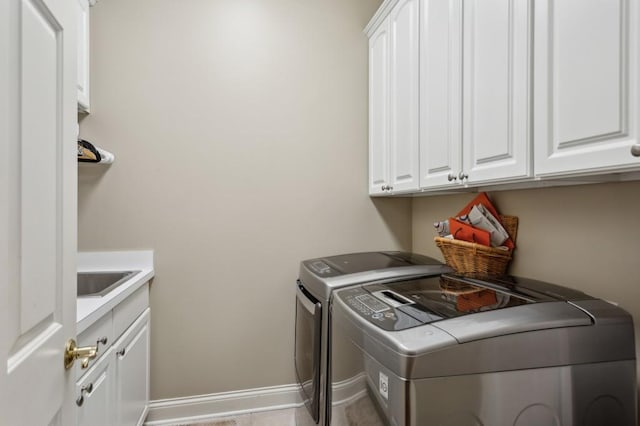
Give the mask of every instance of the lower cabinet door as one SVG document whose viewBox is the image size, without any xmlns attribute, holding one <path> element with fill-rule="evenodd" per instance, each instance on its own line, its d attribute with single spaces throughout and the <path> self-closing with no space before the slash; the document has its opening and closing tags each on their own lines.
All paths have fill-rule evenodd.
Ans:
<svg viewBox="0 0 640 426">
<path fill-rule="evenodd" d="M 91 369 L 84 374 L 76 384 L 77 425 L 82 426 L 109 426 L 114 424 L 113 392 L 114 378 L 114 352 L 110 349 L 95 363 Z"/>
<path fill-rule="evenodd" d="M 147 414 L 149 396 L 149 327 L 150 309 L 147 308 L 113 346 L 115 360 L 116 390 L 115 412 L 117 417 L 115 423 L 119 426 L 137 425 L 142 423 Z"/>
</svg>

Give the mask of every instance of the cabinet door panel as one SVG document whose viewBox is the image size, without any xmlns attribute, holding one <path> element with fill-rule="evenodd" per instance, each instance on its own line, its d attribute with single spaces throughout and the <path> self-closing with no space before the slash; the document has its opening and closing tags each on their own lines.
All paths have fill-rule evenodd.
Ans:
<svg viewBox="0 0 640 426">
<path fill-rule="evenodd" d="M 464 7 L 464 43 L 463 144 L 464 170 L 471 182 L 527 177 L 530 172 L 530 131 L 531 98 L 530 81 L 532 25 L 532 6 L 530 0 L 469 0 Z"/>
<path fill-rule="evenodd" d="M 389 39 L 388 20 L 385 21 L 370 38 L 369 45 L 369 194 L 375 194 L 384 193 L 383 187 L 388 184 L 388 139 L 389 135 L 388 130 L 389 110 L 388 106 L 389 82 Z"/>
<path fill-rule="evenodd" d="M 109 426 L 114 424 L 113 391 L 113 384 L 114 380 L 112 370 L 114 366 L 113 359 L 113 351 L 109 350 L 84 376 L 76 385 L 76 397 L 82 400 L 77 400 L 79 405 L 77 415 L 77 426 Z M 83 387 L 87 390 L 82 391 Z"/>
<path fill-rule="evenodd" d="M 76 0 L 77 4 L 77 27 L 78 31 L 77 44 L 78 51 L 77 66 L 77 93 L 78 109 L 89 113 L 90 105 L 89 60 L 89 45 L 90 41 L 89 12 L 89 0 Z"/>
<path fill-rule="evenodd" d="M 394 8 L 390 16 L 391 48 L 391 82 L 390 91 L 391 107 L 390 114 L 391 124 L 390 155 L 391 164 L 390 171 L 390 181 L 394 192 L 417 189 L 419 174 L 418 129 L 419 87 L 418 83 L 419 73 L 419 0 L 401 0 Z"/>
<path fill-rule="evenodd" d="M 568 173 L 578 171 L 601 171 L 640 164 L 640 160 L 631 156 L 629 147 L 637 141 L 638 90 L 637 85 L 637 2 L 626 0 L 572 0 L 554 1 L 544 0 L 536 3 L 535 112 L 536 173 L 541 175 Z"/>
<path fill-rule="evenodd" d="M 461 0 L 429 0 L 421 3 L 420 44 L 420 187 L 430 187 L 453 184 L 449 176 L 457 176 L 462 169 L 461 158 L 461 149 L 462 107 L 461 103 L 462 77 L 461 61 L 462 47 L 462 4 Z"/>
<path fill-rule="evenodd" d="M 117 424 L 120 426 L 137 425 L 140 419 L 145 414 L 149 399 L 149 309 L 147 309 L 114 346 L 116 353 L 116 382 L 117 386 L 116 395 Z"/>
</svg>

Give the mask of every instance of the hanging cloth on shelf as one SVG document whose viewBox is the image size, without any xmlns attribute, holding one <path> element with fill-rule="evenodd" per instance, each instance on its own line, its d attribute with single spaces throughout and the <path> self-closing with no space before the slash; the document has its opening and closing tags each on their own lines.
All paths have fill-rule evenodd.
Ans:
<svg viewBox="0 0 640 426">
<path fill-rule="evenodd" d="M 79 139 L 77 143 L 77 157 L 79 162 L 91 162 L 96 163 L 100 162 L 102 158 L 98 150 L 94 145 L 89 142 L 85 140 Z"/>
</svg>

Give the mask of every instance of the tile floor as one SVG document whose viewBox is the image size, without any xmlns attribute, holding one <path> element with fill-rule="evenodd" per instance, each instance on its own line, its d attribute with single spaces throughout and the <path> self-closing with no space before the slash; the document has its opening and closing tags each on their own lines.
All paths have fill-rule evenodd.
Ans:
<svg viewBox="0 0 640 426">
<path fill-rule="evenodd" d="M 220 418 L 212 421 L 211 420 L 200 423 L 192 423 L 178 426 L 295 426 L 295 409 L 285 409 L 279 410 L 261 412 L 231 417 Z"/>
<path fill-rule="evenodd" d="M 230 417 L 221 417 L 214 420 L 204 420 L 200 422 L 192 422 L 188 424 L 180 424 L 175 426 L 296 426 L 296 414 L 300 414 L 297 410 L 302 410 L 302 422 L 301 426 L 315 425 L 307 414 L 303 405 L 302 407 L 278 410 L 258 412 L 249 414 Z M 380 417 L 372 401 L 366 393 L 356 399 L 349 401 L 346 405 L 336 406 L 332 411 L 332 424 L 340 426 L 384 426 L 384 422 Z"/>
</svg>

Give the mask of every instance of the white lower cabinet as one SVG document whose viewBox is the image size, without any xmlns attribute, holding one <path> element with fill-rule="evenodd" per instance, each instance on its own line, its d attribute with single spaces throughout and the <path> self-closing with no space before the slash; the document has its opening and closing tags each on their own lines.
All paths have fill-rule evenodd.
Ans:
<svg viewBox="0 0 640 426">
<path fill-rule="evenodd" d="M 115 367 L 116 421 L 116 425 L 135 425 L 142 424 L 147 412 L 149 397 L 149 318 L 150 312 L 148 308 L 114 345 L 116 369 Z"/>
<path fill-rule="evenodd" d="M 113 349 L 108 349 L 91 368 L 76 384 L 77 424 L 80 425 L 103 426 L 110 426 L 114 424 L 113 388 L 114 384 L 114 354 Z"/>
<path fill-rule="evenodd" d="M 85 330 L 78 337 L 78 341 L 86 345 L 95 345 L 98 340 L 98 357 L 90 363 L 87 370 L 77 367 L 76 397 L 77 411 L 77 426 L 98 426 L 102 425 L 135 426 L 143 424 L 148 411 L 149 395 L 149 371 L 150 349 L 149 328 L 150 312 L 148 294 L 149 283 L 148 282 Z"/>
</svg>

